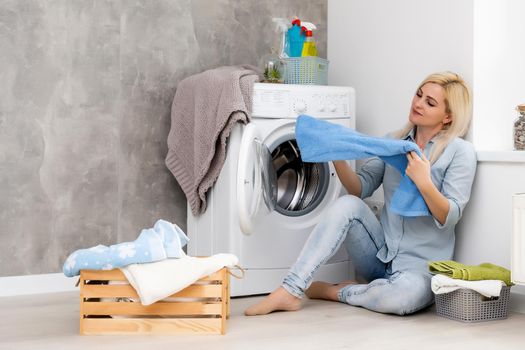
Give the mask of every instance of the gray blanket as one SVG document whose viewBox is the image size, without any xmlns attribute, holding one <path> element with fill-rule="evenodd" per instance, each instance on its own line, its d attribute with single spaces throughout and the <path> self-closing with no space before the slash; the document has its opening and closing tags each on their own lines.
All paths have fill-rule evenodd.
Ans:
<svg viewBox="0 0 525 350">
<path fill-rule="evenodd" d="M 185 194 L 193 214 L 197 215 L 204 212 L 206 208 L 206 193 L 213 185 L 217 179 L 226 157 L 226 143 L 231 130 L 236 123 L 248 123 L 251 115 L 251 100 L 254 82 L 260 81 L 260 77 L 253 66 L 228 66 L 214 69 L 189 77 L 179 83 L 172 105 L 171 116 L 171 127 L 168 139 L 168 152 L 165 163 L 175 177 Z"/>
</svg>

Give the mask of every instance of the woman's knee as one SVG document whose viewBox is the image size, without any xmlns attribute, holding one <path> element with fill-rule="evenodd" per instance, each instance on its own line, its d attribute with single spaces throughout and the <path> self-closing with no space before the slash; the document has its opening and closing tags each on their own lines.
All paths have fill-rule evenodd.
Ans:
<svg viewBox="0 0 525 350">
<path fill-rule="evenodd" d="M 353 195 L 345 195 L 338 198 L 334 203 L 332 207 L 333 209 L 332 211 L 338 215 L 348 218 L 352 219 L 353 218 L 362 216 L 364 210 L 368 209 L 366 203 L 360 198 Z"/>
<path fill-rule="evenodd" d="M 389 279 L 378 279 L 371 282 L 365 286 L 361 285 L 356 289 L 352 286 L 347 287 L 342 299 L 352 305 L 364 307 L 377 312 L 401 315 L 407 315 L 420 310 L 432 304 L 434 299 L 430 286 L 430 278 L 423 273 L 398 272 Z"/>
<path fill-rule="evenodd" d="M 431 289 L 430 275 L 422 272 L 400 272 L 396 279 L 391 282 L 395 289 L 394 293 L 398 298 L 392 298 L 391 313 L 399 315 L 406 315 L 411 314 L 423 309 L 432 304 L 434 300 L 434 296 Z"/>
</svg>

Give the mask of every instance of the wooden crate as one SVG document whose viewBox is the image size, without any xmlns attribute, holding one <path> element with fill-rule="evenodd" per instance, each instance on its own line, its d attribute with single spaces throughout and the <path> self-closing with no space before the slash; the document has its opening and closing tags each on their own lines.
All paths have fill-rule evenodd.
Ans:
<svg viewBox="0 0 525 350">
<path fill-rule="evenodd" d="M 166 299 L 147 306 L 142 305 L 136 292 L 132 286 L 128 284 L 124 274 L 118 269 L 108 271 L 88 270 L 82 270 L 80 276 L 80 334 L 84 335 L 103 334 L 126 334 L 133 333 L 142 334 L 146 333 L 157 334 L 194 333 L 225 334 L 226 319 L 229 315 L 229 272 L 226 267 L 215 273 L 198 281 Z"/>
</svg>

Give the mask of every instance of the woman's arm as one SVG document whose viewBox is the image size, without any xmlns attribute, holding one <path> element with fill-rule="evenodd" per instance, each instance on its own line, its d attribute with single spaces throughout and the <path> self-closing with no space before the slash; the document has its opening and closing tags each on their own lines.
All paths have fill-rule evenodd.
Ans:
<svg viewBox="0 0 525 350">
<path fill-rule="evenodd" d="M 333 163 L 340 181 L 347 191 L 349 193 L 360 198 L 362 189 L 361 186 L 361 182 L 359 178 L 347 161 L 340 160 L 338 161 L 333 161 Z"/>
<path fill-rule="evenodd" d="M 415 183 L 426 203 L 431 213 L 441 225 L 445 224 L 450 208 L 449 200 L 438 190 L 431 180 L 430 171 L 430 163 L 423 153 L 421 159 L 416 152 L 411 152 L 407 154 L 408 164 L 406 170 L 406 175 Z"/>
</svg>

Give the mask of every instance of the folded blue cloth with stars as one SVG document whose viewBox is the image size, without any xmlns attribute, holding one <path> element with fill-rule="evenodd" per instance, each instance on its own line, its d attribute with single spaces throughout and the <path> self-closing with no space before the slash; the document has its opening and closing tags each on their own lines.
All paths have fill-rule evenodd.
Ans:
<svg viewBox="0 0 525 350">
<path fill-rule="evenodd" d="M 421 151 L 415 143 L 404 140 L 374 137 L 368 136 L 349 128 L 305 115 L 300 115 L 297 120 L 296 127 L 296 138 L 301 154 L 302 160 L 306 162 L 324 162 L 336 160 L 354 160 L 377 156 L 386 163 L 392 166 L 402 174 L 402 179 L 391 200 L 390 209 L 396 214 L 407 217 L 424 216 L 430 215 L 428 208 L 415 184 L 405 173 L 408 162 L 406 154 L 414 150 L 421 158 Z"/>
<path fill-rule="evenodd" d="M 179 258 L 184 255 L 182 248 L 186 245 L 189 240 L 183 231 L 176 225 L 164 220 L 158 220 L 152 228 L 142 230 L 138 238 L 132 242 L 126 242 L 109 246 L 99 245 L 91 248 L 78 250 L 69 255 L 64 264 L 63 269 L 63 273 L 68 277 L 72 277 L 80 274 L 80 269 L 103 270 L 110 270 L 115 268 L 137 263 L 148 263 L 163 260 L 169 258 Z"/>
</svg>

